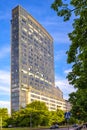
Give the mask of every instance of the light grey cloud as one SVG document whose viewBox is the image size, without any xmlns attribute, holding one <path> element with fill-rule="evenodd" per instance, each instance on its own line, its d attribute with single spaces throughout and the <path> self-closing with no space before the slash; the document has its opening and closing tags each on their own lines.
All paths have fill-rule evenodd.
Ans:
<svg viewBox="0 0 87 130">
<path fill-rule="evenodd" d="M 2 84 L 6 85 L 4 84 L 9 85 L 10 85 L 10 72 L 8 71 L 0 70 L 0 85 Z"/>
<path fill-rule="evenodd" d="M 54 40 L 54 42 L 59 43 L 70 43 L 68 36 L 68 33 L 72 31 L 72 26 L 71 22 L 65 22 L 55 14 L 51 17 L 51 13 L 49 16 L 46 11 L 47 10 L 42 10 L 44 11 L 40 11 L 36 12 L 39 13 L 36 20 L 39 21 L 40 24 L 45 28 L 46 28 L 46 30 L 50 33 Z M 45 17 L 39 17 L 41 14 L 41 16 L 44 15 L 45 13 Z M 35 13 L 37 9 L 35 7 L 34 11 Z"/>
<path fill-rule="evenodd" d="M 0 101 L 0 108 L 7 108 L 10 115 L 10 101 Z"/>
<path fill-rule="evenodd" d="M 72 32 L 72 28 L 73 30 L 71 22 L 63 22 L 63 20 L 54 15 L 55 16 L 50 17 L 52 16 L 48 16 L 46 17 L 42 20 L 40 20 L 40 23 L 46 28 L 53 38 L 54 40 L 54 42 L 59 43 L 67 43 L 65 44 L 70 43 L 69 36 L 68 38 L 68 33 Z"/>
<path fill-rule="evenodd" d="M 0 49 L 0 59 L 5 57 L 6 56 L 10 53 L 10 46 L 6 47 L 4 47 Z"/>
<path fill-rule="evenodd" d="M 65 99 L 68 99 L 69 98 L 69 94 L 76 91 L 76 89 L 71 85 L 69 83 L 67 79 L 59 77 L 60 76 L 56 76 L 55 79 L 55 85 L 58 86 L 63 93 Z"/>
<path fill-rule="evenodd" d="M 60 50 L 56 52 L 55 53 L 54 59 L 56 63 L 57 62 L 63 59 L 64 59 L 64 58 L 66 55 L 66 50 Z"/>
<path fill-rule="evenodd" d="M 9 86 L 0 86 L 0 94 L 4 93 L 2 94 L 8 94 L 9 96 L 10 90 Z"/>
<path fill-rule="evenodd" d="M 72 23 L 70 22 L 65 22 L 60 18 L 56 15 L 52 15 L 52 18 L 51 15 L 46 15 L 43 19 L 43 17 L 40 18 L 44 20 L 41 21 L 39 22 L 46 26 L 53 25 L 57 26 L 58 28 L 59 30 L 59 28 L 69 30 L 70 32 L 70 27 L 72 30 Z M 66 26 L 66 25 L 68 25 L 67 29 Z"/>
<path fill-rule="evenodd" d="M 57 25 L 61 26 L 58 24 L 61 24 L 57 22 L 49 19 L 46 19 L 46 20 L 39 22 L 44 26 L 50 27 L 49 26 L 52 28 L 51 26 L 55 27 L 53 26 L 59 26 Z"/>
<path fill-rule="evenodd" d="M 1 70 L 0 69 L 0 108 L 4 108 L 2 107 L 8 108 L 9 114 L 10 112 L 10 102 L 8 98 L 5 99 L 8 101 L 5 101 L 1 100 L 4 96 L 7 97 L 9 96 L 10 98 L 10 72 L 9 71 Z"/>
<path fill-rule="evenodd" d="M 72 23 L 70 21 L 66 22 L 65 22 L 60 18 L 55 15 L 52 15 L 52 18 L 51 15 L 47 15 L 43 18 L 42 16 L 42 19 L 40 21 L 41 24 L 47 28 L 51 27 L 49 28 L 52 29 L 56 31 L 59 31 L 60 33 L 60 31 L 68 33 L 72 31 L 73 27 L 72 28 Z"/>
<path fill-rule="evenodd" d="M 9 12 L 5 12 L 5 13 L 0 11 L 0 20 L 3 20 L 10 19 L 10 13 Z"/>
<path fill-rule="evenodd" d="M 66 74 L 67 74 L 72 71 L 72 69 L 68 69 L 63 72 Z"/>
<path fill-rule="evenodd" d="M 7 71 L 0 70 L 0 97 L 6 96 L 10 96 L 10 73 L 11 72 Z"/>
<path fill-rule="evenodd" d="M 62 33 L 56 32 L 52 32 L 51 34 L 54 40 L 54 43 L 58 44 L 62 44 L 60 43 L 65 44 L 69 44 L 70 42 L 69 38 L 68 37 L 67 33 L 63 32 Z"/>
</svg>

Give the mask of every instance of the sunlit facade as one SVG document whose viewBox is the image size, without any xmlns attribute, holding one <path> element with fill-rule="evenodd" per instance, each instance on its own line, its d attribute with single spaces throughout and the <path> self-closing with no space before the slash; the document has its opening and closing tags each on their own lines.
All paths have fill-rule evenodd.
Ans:
<svg viewBox="0 0 87 130">
<path fill-rule="evenodd" d="M 65 103 L 64 99 L 63 98 L 63 94 L 59 88 L 55 88 L 54 73 L 54 63 L 53 40 L 49 33 L 28 13 L 27 13 L 22 7 L 18 6 L 12 10 L 11 30 L 11 111 L 16 111 L 20 109 L 21 108 L 26 106 L 26 104 L 30 103 L 34 100 L 44 101 L 50 110 L 56 110 L 60 103 L 62 109 L 65 109 L 65 105 L 63 108 L 63 103 Z"/>
</svg>

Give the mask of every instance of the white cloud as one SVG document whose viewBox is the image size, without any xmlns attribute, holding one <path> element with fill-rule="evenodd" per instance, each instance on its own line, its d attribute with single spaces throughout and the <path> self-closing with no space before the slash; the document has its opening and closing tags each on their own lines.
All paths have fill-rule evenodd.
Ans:
<svg viewBox="0 0 87 130">
<path fill-rule="evenodd" d="M 10 84 L 10 72 L 8 71 L 0 70 L 0 85 L 3 84 L 11 85 Z"/>
<path fill-rule="evenodd" d="M 61 19 L 60 19 L 56 16 L 55 15 L 51 17 L 49 16 L 45 17 L 42 21 L 41 19 L 40 22 L 48 31 L 48 33 L 49 31 L 54 40 L 54 44 L 56 42 L 59 44 L 64 43 L 69 44 L 70 42 L 68 35 L 68 32 L 69 34 L 72 30 L 72 24 L 69 22 L 65 22 Z"/>
<path fill-rule="evenodd" d="M 11 72 L 7 71 L 0 70 L 0 108 L 4 108 L 2 107 L 7 108 L 8 108 L 9 114 L 10 112 L 10 103 L 9 99 L 10 95 L 10 73 Z M 7 101 L 3 101 L 3 99 L 5 100 Z"/>
<path fill-rule="evenodd" d="M 3 106 L 5 107 L 10 105 L 10 101 L 0 101 L 0 107 L 4 107 Z"/>
<path fill-rule="evenodd" d="M 71 22 L 65 22 L 61 19 L 59 18 L 55 15 L 52 16 L 52 17 L 48 15 L 49 16 L 44 17 L 44 19 L 41 19 L 40 22 L 42 25 L 42 26 L 46 28 L 53 38 L 54 39 L 54 43 L 57 42 L 59 44 L 64 43 L 62 44 L 66 43 L 64 44 L 69 44 L 70 42 L 68 35 L 68 33 L 72 32 L 72 26 Z"/>
<path fill-rule="evenodd" d="M 57 26 L 59 24 L 56 21 L 47 20 L 47 21 L 46 20 L 45 21 L 41 21 L 42 24 L 43 24 L 43 26 L 47 26 L 47 27 L 52 25 L 52 26 Z M 59 23 L 60 24 L 60 23 Z"/>
<path fill-rule="evenodd" d="M 8 94 L 8 91 L 10 94 L 10 90 L 8 86 L 0 86 L 0 92 L 4 92 Z"/>
<path fill-rule="evenodd" d="M 69 70 L 65 70 L 64 73 L 67 74 L 73 70 L 71 69 L 67 69 Z"/>
<path fill-rule="evenodd" d="M 2 58 L 6 56 L 10 53 L 10 46 L 6 47 L 4 47 L 0 49 L 0 58 Z"/>
<path fill-rule="evenodd" d="M 60 60 L 65 58 L 64 57 L 66 56 L 66 50 L 60 50 L 56 52 L 55 53 L 55 57 L 54 58 L 55 62 L 56 62 Z"/>
<path fill-rule="evenodd" d="M 65 44 L 63 43 L 68 44 L 70 43 L 70 41 L 68 37 L 67 33 L 63 32 L 59 33 L 55 32 L 54 33 L 52 32 L 51 34 L 54 40 L 54 44 L 56 41 L 58 44 L 62 44 L 60 43 Z"/>
<path fill-rule="evenodd" d="M 10 112 L 10 104 L 9 100 L 10 96 L 10 73 L 7 71 L 0 70 L 0 107 L 3 108 L 3 107 L 8 108 L 9 114 Z M 2 100 L 7 100 L 5 101 Z"/>
<path fill-rule="evenodd" d="M 3 15 L 3 12 L 0 11 L 0 20 L 6 20 L 10 18 L 10 13 L 9 12 L 5 12 Z M 4 10 L 3 9 L 3 11 L 4 11 Z"/>
<path fill-rule="evenodd" d="M 41 19 L 40 22 L 43 26 L 50 27 L 52 29 L 53 27 L 53 30 L 55 26 L 58 27 L 54 29 L 56 30 L 57 28 L 57 32 L 59 30 L 62 30 L 64 32 L 65 31 L 66 32 L 70 32 L 71 29 L 72 31 L 72 26 L 71 22 L 65 22 L 60 18 L 57 17 L 57 15 L 52 15 L 52 17 L 48 15 L 47 16 Z M 65 27 L 68 26 L 68 28 Z M 41 13 L 41 15 L 42 15 L 42 14 Z M 54 26 L 51 26 L 52 25 Z"/>
<path fill-rule="evenodd" d="M 9 95 L 10 95 L 10 72 L 6 71 L 0 70 L 0 95 L 6 95 L 4 96 Z"/>
<path fill-rule="evenodd" d="M 55 85 L 58 86 L 63 93 L 65 99 L 68 99 L 69 98 L 69 94 L 77 90 L 71 85 L 69 83 L 67 79 L 64 79 L 60 77 L 55 77 Z"/>
<path fill-rule="evenodd" d="M 10 101 L 0 101 L 0 108 L 7 108 L 10 115 Z"/>
</svg>

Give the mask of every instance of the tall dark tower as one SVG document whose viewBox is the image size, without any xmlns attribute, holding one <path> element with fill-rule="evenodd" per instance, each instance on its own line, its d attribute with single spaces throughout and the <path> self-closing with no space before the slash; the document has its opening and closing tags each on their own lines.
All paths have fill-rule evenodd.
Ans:
<svg viewBox="0 0 87 130">
<path fill-rule="evenodd" d="M 54 100 L 59 100 L 59 99 L 63 100 L 62 96 L 62 92 L 57 88 L 55 88 L 54 79 L 54 59 L 53 44 L 53 40 L 51 36 L 49 34 L 34 18 L 21 7 L 19 6 L 18 6 L 12 10 L 11 30 L 11 110 L 16 111 L 20 109 L 21 107 L 25 107 L 26 105 L 34 100 L 37 100 L 44 101 L 47 105 L 49 109 L 49 110 L 56 109 L 58 104 L 57 101 L 56 102 L 54 107 L 50 101 L 55 102 Z"/>
</svg>

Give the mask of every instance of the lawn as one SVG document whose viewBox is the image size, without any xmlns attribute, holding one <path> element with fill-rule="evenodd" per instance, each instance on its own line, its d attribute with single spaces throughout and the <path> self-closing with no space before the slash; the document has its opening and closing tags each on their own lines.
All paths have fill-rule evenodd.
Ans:
<svg viewBox="0 0 87 130">
<path fill-rule="evenodd" d="M 2 130 L 32 130 L 30 129 L 35 130 L 42 130 L 39 128 L 2 128 Z M 0 128 L 0 130 L 1 130 L 1 129 Z"/>
<path fill-rule="evenodd" d="M 1 130 L 30 130 L 30 128 L 4 128 Z"/>
</svg>

